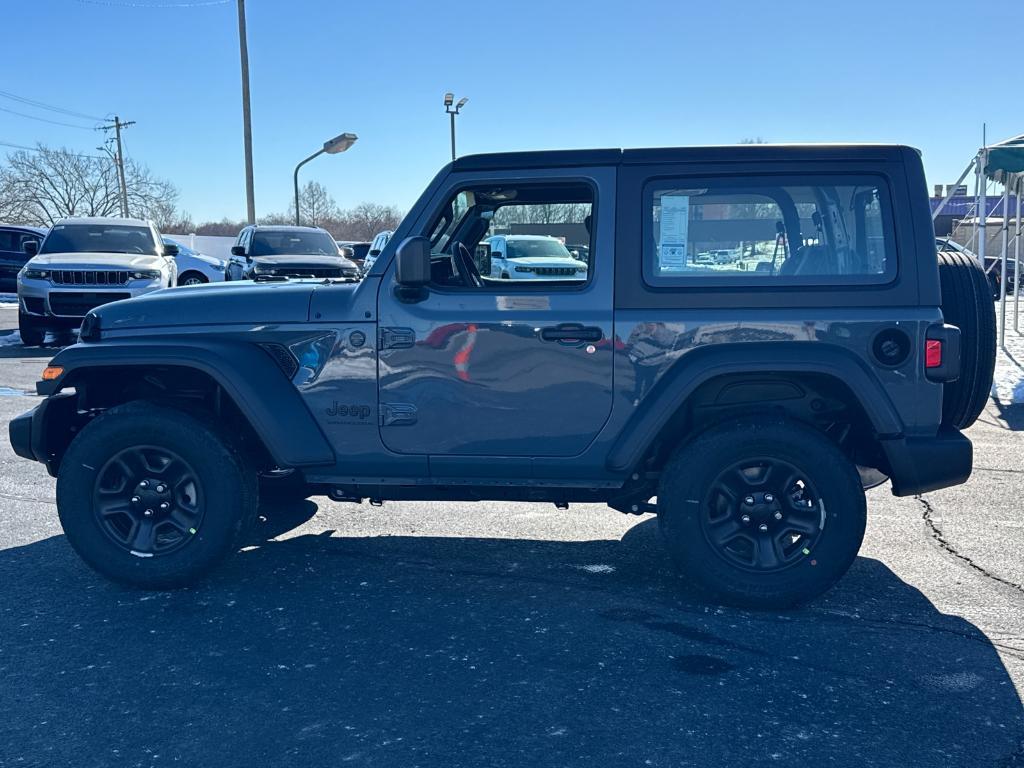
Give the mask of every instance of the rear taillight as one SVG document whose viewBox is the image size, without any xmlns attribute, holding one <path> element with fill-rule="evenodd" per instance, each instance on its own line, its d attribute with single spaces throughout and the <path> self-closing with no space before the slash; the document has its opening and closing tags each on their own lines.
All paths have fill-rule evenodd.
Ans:
<svg viewBox="0 0 1024 768">
<path fill-rule="evenodd" d="M 939 382 L 948 382 L 956 380 L 959 375 L 960 363 L 960 330 L 952 325 L 933 325 L 928 328 L 925 336 L 924 355 L 925 376 L 929 380 Z"/>
</svg>

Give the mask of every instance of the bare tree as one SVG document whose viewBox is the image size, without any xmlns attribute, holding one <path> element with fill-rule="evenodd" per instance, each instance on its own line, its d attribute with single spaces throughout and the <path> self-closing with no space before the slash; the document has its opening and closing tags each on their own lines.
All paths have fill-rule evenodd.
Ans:
<svg viewBox="0 0 1024 768">
<path fill-rule="evenodd" d="M 110 159 L 80 155 L 63 148 L 53 150 L 39 143 L 36 151 L 18 151 L 7 155 L 7 165 L 0 170 L 0 188 L 4 196 L 3 211 L 5 219 L 31 224 L 50 226 L 58 219 L 69 216 L 104 216 L 119 215 L 120 194 L 115 166 Z M 125 168 L 129 212 L 134 216 L 157 219 L 165 223 L 174 219 L 178 193 L 172 182 L 155 177 L 148 168 L 128 159 Z"/>
<path fill-rule="evenodd" d="M 339 210 L 336 203 L 323 185 L 316 181 L 310 181 L 301 187 L 299 196 L 300 210 L 300 222 L 307 226 L 323 226 L 326 222 L 337 220 L 339 216 Z M 289 208 L 291 220 L 295 220 L 294 201 Z"/>
<path fill-rule="evenodd" d="M 341 212 L 335 227 L 327 227 L 340 239 L 358 241 L 369 241 L 378 233 L 384 230 L 393 230 L 398 226 L 403 216 L 400 210 L 396 207 L 364 202 L 353 208 Z"/>
</svg>

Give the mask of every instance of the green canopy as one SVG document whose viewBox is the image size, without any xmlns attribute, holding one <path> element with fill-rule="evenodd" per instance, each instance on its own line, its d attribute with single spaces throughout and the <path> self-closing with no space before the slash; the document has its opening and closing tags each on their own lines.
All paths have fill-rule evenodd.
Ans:
<svg viewBox="0 0 1024 768">
<path fill-rule="evenodd" d="M 988 177 L 1001 183 L 1014 182 L 1024 171 L 1024 134 L 990 146 L 987 153 L 987 163 L 985 167 L 985 173 Z"/>
</svg>

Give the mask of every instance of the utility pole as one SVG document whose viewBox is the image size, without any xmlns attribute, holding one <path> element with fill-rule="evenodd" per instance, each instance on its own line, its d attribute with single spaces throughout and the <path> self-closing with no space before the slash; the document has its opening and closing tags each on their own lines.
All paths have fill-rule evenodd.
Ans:
<svg viewBox="0 0 1024 768">
<path fill-rule="evenodd" d="M 135 124 L 135 121 L 120 121 L 119 116 L 115 115 L 112 122 L 98 127 L 98 130 L 115 130 L 116 151 L 114 159 L 118 175 L 121 214 L 123 218 L 128 218 L 129 214 L 123 152 L 121 134 L 122 129 Z"/>
<path fill-rule="evenodd" d="M 256 220 L 254 194 L 251 118 L 250 107 L 249 68 L 244 0 L 237 0 L 242 87 L 243 132 L 244 142 L 247 208 L 247 220 L 248 224 L 254 224 Z"/>
</svg>

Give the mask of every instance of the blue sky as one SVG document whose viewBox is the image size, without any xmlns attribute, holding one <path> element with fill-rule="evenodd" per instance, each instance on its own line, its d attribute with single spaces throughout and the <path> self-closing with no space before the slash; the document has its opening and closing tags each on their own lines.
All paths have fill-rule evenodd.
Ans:
<svg viewBox="0 0 1024 768">
<path fill-rule="evenodd" d="M 345 155 L 319 157 L 303 169 L 302 180 L 321 180 L 342 207 L 368 200 L 407 208 L 448 157 L 448 123 L 440 101 L 446 89 L 470 99 L 459 121 L 459 154 L 526 149 L 733 143 L 752 136 L 775 142 L 824 141 L 901 142 L 922 148 L 930 182 L 953 182 L 979 144 L 983 120 L 991 140 L 1024 132 L 1024 103 L 1014 91 L 1020 66 L 1001 66 L 997 30 L 1020 30 L 1024 6 L 1003 2 L 984 25 L 973 20 L 969 3 L 860 0 L 856 3 L 695 1 L 572 2 L 521 0 L 511 2 L 247 0 L 258 215 L 287 208 L 293 165 L 339 131 L 355 131 L 360 141 Z M 179 186 L 182 207 L 198 220 L 243 217 L 245 209 L 236 4 L 163 7 L 211 0 L 5 0 L 3 90 L 91 115 L 114 114 L 138 123 L 125 132 L 126 152 Z M 0 142 L 32 145 L 38 141 L 91 153 L 99 142 L 97 132 L 39 122 L 0 111 Z M 0 99 L 0 107 L 67 122 L 91 124 Z"/>
</svg>

